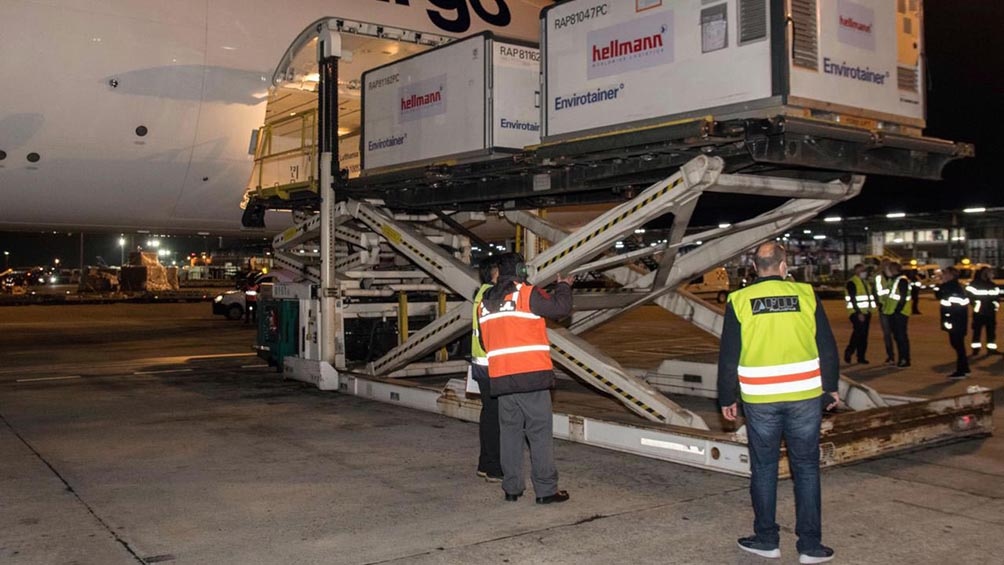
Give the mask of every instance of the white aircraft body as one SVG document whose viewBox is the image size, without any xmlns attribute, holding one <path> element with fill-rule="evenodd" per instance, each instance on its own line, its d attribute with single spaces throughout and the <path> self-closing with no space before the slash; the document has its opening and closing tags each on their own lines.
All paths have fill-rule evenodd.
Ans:
<svg viewBox="0 0 1004 565">
<path fill-rule="evenodd" d="M 273 68 L 294 38 L 311 23 L 326 16 L 457 37 L 488 30 L 510 37 L 536 41 L 539 34 L 539 9 L 550 2 L 539 0 L 299 0 L 288 2 L 243 0 L 4 0 L 0 5 L 0 75 L 5 79 L 0 94 L 0 230 L 68 229 L 94 231 L 235 234 L 242 232 L 240 203 L 254 162 L 249 152 L 252 134 L 263 122 Z M 288 222 L 269 216 L 270 227 Z"/>
</svg>

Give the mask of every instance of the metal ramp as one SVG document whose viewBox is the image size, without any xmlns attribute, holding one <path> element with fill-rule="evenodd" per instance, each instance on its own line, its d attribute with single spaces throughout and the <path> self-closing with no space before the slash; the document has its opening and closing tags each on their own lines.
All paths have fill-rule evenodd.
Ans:
<svg viewBox="0 0 1004 565">
<path fill-rule="evenodd" d="M 714 308 L 677 289 L 684 282 L 860 193 L 865 178 L 852 172 L 887 172 L 925 178 L 936 177 L 946 163 L 972 149 L 943 141 L 868 135 L 852 128 L 806 124 L 793 119 L 723 123 L 707 118 L 531 149 L 508 160 L 432 166 L 349 180 L 340 169 L 336 148 L 338 124 L 338 71 L 342 29 L 323 21 L 316 26 L 318 57 L 318 181 L 316 194 L 298 192 L 296 204 L 305 221 L 275 238 L 277 258 L 313 285 L 309 309 L 316 314 L 316 327 L 306 332 L 299 356 L 287 358 L 283 374 L 329 389 L 468 419 L 476 418 L 478 401 L 466 398 L 457 379 L 444 387 L 425 387 L 410 378 L 461 373 L 465 362 L 452 346 L 470 332 L 472 297 L 478 284 L 470 264 L 471 236 L 458 219 L 460 214 L 502 213 L 531 239 L 550 242 L 538 253 L 527 255 L 531 283 L 546 285 L 559 273 L 592 272 L 619 284 L 617 292 L 597 293 L 581 301 L 567 329 L 550 328 L 553 360 L 560 368 L 621 403 L 639 419 L 633 424 L 602 421 L 583 414 L 555 414 L 555 437 L 730 473 L 749 472 L 744 433 L 711 431 L 707 422 L 658 390 L 713 396 L 703 377 L 708 367 L 668 367 L 657 375 L 639 375 L 613 361 L 579 335 L 639 306 L 654 303 L 712 333 L 721 332 L 721 316 Z M 985 391 L 934 401 L 890 398 L 844 379 L 841 391 L 856 411 L 827 420 L 823 464 L 837 464 L 921 444 L 990 433 L 993 403 Z M 691 219 L 703 196 L 714 192 L 778 199 L 775 207 L 727 226 L 692 234 Z M 366 361 L 349 355 L 350 325 L 363 318 L 395 318 L 398 343 Z M 569 232 L 526 210 L 582 202 L 610 202 L 612 207 L 581 228 Z M 672 214 L 669 239 L 660 245 L 619 255 L 613 244 L 652 220 Z M 287 206 L 281 185 L 253 202 L 251 207 Z M 906 406 L 911 417 L 905 423 L 896 418 Z"/>
</svg>

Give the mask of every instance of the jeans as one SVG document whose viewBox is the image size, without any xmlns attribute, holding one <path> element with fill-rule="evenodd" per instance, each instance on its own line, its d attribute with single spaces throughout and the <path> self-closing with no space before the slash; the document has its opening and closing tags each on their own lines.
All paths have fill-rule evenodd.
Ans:
<svg viewBox="0 0 1004 565">
<path fill-rule="evenodd" d="M 500 457 L 500 435 L 498 398 L 493 398 L 490 393 L 490 380 L 487 366 L 471 364 L 472 376 L 479 386 L 482 405 L 479 422 L 479 429 L 480 451 L 478 465 L 478 471 L 484 472 L 493 477 L 502 477 L 502 471 Z"/>
<path fill-rule="evenodd" d="M 886 350 L 887 360 L 895 360 L 893 345 L 893 336 L 890 321 L 890 315 L 883 314 L 879 314 L 880 325 L 883 333 L 883 342 Z"/>
<path fill-rule="evenodd" d="M 903 314 L 893 314 L 889 316 L 889 322 L 899 355 L 899 362 L 910 362 L 911 358 L 908 331 L 908 325 L 909 317 Z"/>
<path fill-rule="evenodd" d="M 795 495 L 797 548 L 800 552 L 818 549 L 821 545 L 821 503 L 819 463 L 820 455 L 819 442 L 822 408 L 821 398 L 800 401 L 759 404 L 744 404 L 751 461 L 751 475 L 750 492 L 755 516 L 754 531 L 758 539 L 766 543 L 779 544 L 779 527 L 776 521 L 776 499 L 781 442 L 782 436 L 785 441 Z"/>
<path fill-rule="evenodd" d="M 866 353 L 868 342 L 868 336 L 871 317 L 870 313 L 864 314 L 864 319 L 859 321 L 857 313 L 850 313 L 850 319 L 853 329 L 849 343 L 845 351 L 845 356 L 849 356 L 856 353 L 858 361 L 866 360 Z"/>
</svg>

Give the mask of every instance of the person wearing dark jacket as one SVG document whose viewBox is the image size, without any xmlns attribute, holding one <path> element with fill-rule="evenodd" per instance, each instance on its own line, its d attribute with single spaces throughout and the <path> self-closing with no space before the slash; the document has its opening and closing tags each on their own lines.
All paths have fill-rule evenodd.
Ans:
<svg viewBox="0 0 1004 565">
<path fill-rule="evenodd" d="M 940 310 L 941 330 L 948 332 L 950 344 L 957 354 L 956 369 L 948 378 L 952 380 L 964 379 L 970 373 L 966 349 L 964 343 L 968 328 L 968 309 L 970 301 L 958 280 L 959 272 L 955 267 L 949 267 L 943 270 L 942 279 L 937 295 L 940 302 Z"/>
<path fill-rule="evenodd" d="M 478 385 L 482 406 L 479 418 L 479 437 L 480 449 L 477 470 L 477 476 L 484 478 L 487 482 L 501 482 L 503 477 L 500 460 L 500 440 L 498 399 L 491 396 L 487 354 L 482 348 L 479 333 L 479 326 L 477 322 L 479 305 L 484 295 L 493 285 L 498 276 L 497 257 L 488 257 L 479 264 L 479 272 L 481 285 L 473 298 L 473 326 L 471 348 L 471 377 Z"/>
<path fill-rule="evenodd" d="M 973 333 L 971 342 L 972 354 L 977 355 L 981 348 L 981 330 L 986 329 L 987 355 L 999 354 L 996 338 L 996 313 L 1000 306 L 1001 294 L 1000 288 L 993 282 L 991 268 L 985 267 L 978 271 L 974 279 L 966 288 L 973 305 Z"/>
<path fill-rule="evenodd" d="M 498 397 L 499 407 L 502 483 L 506 501 L 517 501 L 524 491 L 523 458 L 523 444 L 529 444 L 531 459 L 531 479 L 538 504 L 560 503 L 569 499 L 568 492 L 558 489 L 558 476 L 553 457 L 553 419 L 550 390 L 555 382 L 545 318 L 556 320 L 569 316 L 572 308 L 571 278 L 558 277 L 553 295 L 526 282 L 526 266 L 520 254 L 508 253 L 499 257 L 497 283 L 484 295 L 478 308 L 479 334 L 487 355 L 491 396 Z"/>
<path fill-rule="evenodd" d="M 838 405 L 839 352 L 822 305 L 809 285 L 786 281 L 787 267 L 785 249 L 777 243 L 769 242 L 758 247 L 754 260 L 759 275 L 756 282 L 729 295 L 725 315 L 718 366 L 718 400 L 724 419 L 734 421 L 737 417 L 737 389 L 743 401 L 750 457 L 750 492 L 754 513 L 753 536 L 737 539 L 742 550 L 767 558 L 780 558 L 779 527 L 776 521 L 777 480 L 782 437 L 785 442 L 795 493 L 797 549 L 800 563 L 822 563 L 833 559 L 834 550 L 822 544 L 819 440 L 822 411 L 834 409 Z"/>
</svg>

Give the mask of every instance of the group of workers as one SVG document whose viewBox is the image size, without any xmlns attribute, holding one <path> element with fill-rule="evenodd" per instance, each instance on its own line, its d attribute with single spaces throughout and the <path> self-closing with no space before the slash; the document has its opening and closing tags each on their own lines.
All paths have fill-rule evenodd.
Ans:
<svg viewBox="0 0 1004 565">
<path fill-rule="evenodd" d="M 822 412 L 838 407 L 839 354 L 831 329 L 811 286 L 787 280 L 786 251 L 773 241 L 759 246 L 754 260 L 759 277 L 755 283 L 728 296 L 718 374 L 719 401 L 724 419 L 735 420 L 739 414 L 737 396 L 741 397 L 748 430 L 751 473 L 750 493 L 754 510 L 753 535 L 737 539 L 740 549 L 768 558 L 780 558 L 779 527 L 775 519 L 777 482 L 782 438 L 785 442 L 795 488 L 797 549 L 800 563 L 822 563 L 833 559 L 834 550 L 822 544 L 819 438 Z M 545 319 L 559 320 L 572 313 L 572 278 L 558 276 L 552 293 L 527 283 L 526 266 L 520 254 L 508 253 L 481 263 L 481 285 L 474 297 L 471 378 L 477 384 L 482 401 L 477 475 L 490 482 L 501 482 L 505 501 L 517 502 L 524 492 L 523 468 L 524 444 L 530 448 L 531 480 L 538 505 L 569 501 L 568 492 L 559 489 L 553 453 L 551 395 L 554 379 Z"/>
<path fill-rule="evenodd" d="M 908 322 L 912 314 L 916 313 L 916 295 L 912 292 L 916 287 L 904 273 L 901 264 L 884 259 L 872 279 L 863 263 L 855 265 L 853 275 L 847 283 L 845 301 L 853 331 L 844 352 L 844 361 L 849 364 L 855 356 L 858 363 L 869 364 L 866 355 L 870 322 L 873 312 L 878 312 L 883 335 L 887 363 L 903 367 L 910 367 L 910 345 L 908 331 Z M 974 356 L 982 350 L 981 335 L 985 329 L 987 354 L 997 354 L 996 331 L 996 313 L 1000 306 L 1001 292 L 994 282 L 989 268 L 979 269 L 973 281 L 964 288 L 959 281 L 959 271 L 952 266 L 942 270 L 941 281 L 935 293 L 940 303 L 940 328 L 949 334 L 949 341 L 956 353 L 956 370 L 947 377 L 952 380 L 964 379 L 970 374 L 965 339 L 969 326 L 969 306 L 973 309 L 971 351 Z"/>
</svg>

